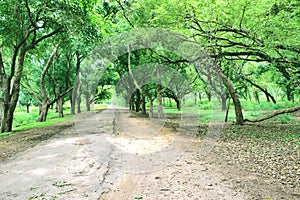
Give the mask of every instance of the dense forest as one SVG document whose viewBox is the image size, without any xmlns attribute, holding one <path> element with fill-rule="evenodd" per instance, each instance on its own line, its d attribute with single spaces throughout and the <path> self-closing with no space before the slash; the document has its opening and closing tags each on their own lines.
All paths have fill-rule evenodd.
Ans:
<svg viewBox="0 0 300 200">
<path fill-rule="evenodd" d="M 153 114 L 153 104 L 157 105 L 159 115 L 165 98 L 175 103 L 176 109 L 181 110 L 185 94 L 195 96 L 195 104 L 205 98 L 209 101 L 216 99 L 220 102 L 220 110 L 226 112 L 232 100 L 234 107 L 235 123 L 241 125 L 248 122 L 259 122 L 281 114 L 293 112 L 300 110 L 297 104 L 300 100 L 300 0 L 242 0 L 238 1 L 230 0 L 128 0 L 124 1 L 118 0 L 0 0 L 0 132 L 12 132 L 14 115 L 18 106 L 35 106 L 39 108 L 37 122 L 46 122 L 48 110 L 55 106 L 60 117 L 64 117 L 63 107 L 69 102 L 71 115 L 81 112 L 81 103 L 89 112 L 91 104 L 111 98 L 112 88 L 120 95 L 124 97 L 129 108 L 140 112 Z M 275 104 L 285 101 L 288 106 L 258 118 L 247 119 L 243 114 L 244 106 L 241 99 L 259 103 L 262 99 Z M 138 70 L 143 66 L 143 70 Z"/>
</svg>

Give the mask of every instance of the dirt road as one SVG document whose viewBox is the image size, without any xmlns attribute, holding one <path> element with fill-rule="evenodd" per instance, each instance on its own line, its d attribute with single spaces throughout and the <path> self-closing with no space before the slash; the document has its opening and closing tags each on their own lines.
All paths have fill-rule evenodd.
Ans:
<svg viewBox="0 0 300 200">
<path fill-rule="evenodd" d="M 196 138 L 186 137 L 176 133 L 172 128 L 165 128 L 163 124 L 155 123 L 146 118 L 136 117 L 125 111 L 106 110 L 99 113 L 86 113 L 75 118 L 75 127 L 69 128 L 57 135 L 24 152 L 18 154 L 0 164 L 0 199 L 6 200 L 29 199 L 93 199 L 117 199 L 195 199 L 292 199 L 296 199 L 271 182 L 244 171 L 231 163 L 225 162 L 212 152 L 205 157 L 198 155 L 202 140 Z"/>
</svg>

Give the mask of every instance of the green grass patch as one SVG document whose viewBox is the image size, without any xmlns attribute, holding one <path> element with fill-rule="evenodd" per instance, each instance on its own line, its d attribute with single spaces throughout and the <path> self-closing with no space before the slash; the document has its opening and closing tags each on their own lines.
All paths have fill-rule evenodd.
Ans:
<svg viewBox="0 0 300 200">
<path fill-rule="evenodd" d="M 5 133 L 1 133 L 0 136 L 0 137 L 7 136 L 13 134 L 13 132 L 3 132 Z"/>
<path fill-rule="evenodd" d="M 64 107 L 64 111 L 65 115 L 63 119 L 58 117 L 58 113 L 55 112 L 55 109 L 49 109 L 48 113 L 47 120 L 46 122 L 37 122 L 38 117 L 39 115 L 39 111 L 38 107 L 32 107 L 34 106 L 30 107 L 30 113 L 25 112 L 25 110 L 20 108 L 18 108 L 14 114 L 13 128 L 13 132 L 8 132 L 2 133 L 1 132 L 0 137 L 10 135 L 17 131 L 22 131 L 40 127 L 43 127 L 55 125 L 55 124 L 63 122 L 67 120 L 71 120 L 74 116 L 65 113 L 70 113 L 70 106 L 68 106 Z M 95 104 L 93 108 L 93 109 L 97 110 L 98 109 L 105 109 L 109 106 L 106 104 Z"/>
<path fill-rule="evenodd" d="M 268 111 L 282 109 L 288 108 L 296 106 L 297 105 L 292 102 L 288 101 L 282 101 L 278 102 L 275 104 L 271 102 L 267 102 L 266 100 L 259 103 L 255 101 L 243 100 L 241 100 L 241 105 L 242 103 L 243 110 L 248 111 Z"/>
<path fill-rule="evenodd" d="M 49 119 L 45 122 L 34 122 L 24 125 L 18 126 L 20 127 L 15 127 L 13 128 L 13 132 L 18 131 L 22 131 L 31 129 L 40 127 L 51 126 L 56 124 L 67 120 L 70 120 L 74 117 L 71 115 L 67 115 L 63 118 L 51 118 Z"/>
<path fill-rule="evenodd" d="M 221 111 L 220 103 L 215 100 L 211 102 L 205 99 L 198 103 L 198 105 L 191 106 L 191 102 L 184 104 L 181 111 L 178 111 L 175 104 L 172 108 L 168 106 L 164 107 L 164 113 L 174 113 L 178 114 L 183 113 L 190 113 L 199 114 L 199 123 L 220 122 L 224 122 L 226 113 L 225 111 Z M 241 100 L 243 111 L 244 118 L 252 120 L 264 117 L 270 114 L 276 110 L 288 108 L 292 107 L 297 105 L 291 102 L 285 101 L 279 102 L 275 104 L 266 101 L 262 101 L 259 103 L 252 101 Z M 285 124 L 290 123 L 297 122 L 299 119 L 290 114 L 284 114 L 277 116 L 266 121 L 277 122 L 281 124 Z M 228 121 L 231 122 L 235 121 L 235 112 L 232 100 L 231 103 L 228 117 Z M 155 105 L 154 114 L 158 111 Z"/>
</svg>

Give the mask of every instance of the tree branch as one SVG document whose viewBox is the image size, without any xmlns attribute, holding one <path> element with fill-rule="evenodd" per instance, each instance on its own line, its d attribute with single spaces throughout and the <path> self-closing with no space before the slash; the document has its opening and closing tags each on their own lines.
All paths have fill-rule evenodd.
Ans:
<svg viewBox="0 0 300 200">
<path fill-rule="evenodd" d="M 56 96 L 56 98 L 51 101 L 48 105 L 50 106 L 54 104 L 57 100 L 63 97 L 67 94 L 73 90 L 73 87 L 70 87 L 70 88 Z"/>
<path fill-rule="evenodd" d="M 4 63 L 2 55 L 2 53 L 0 50 L 0 84 L 2 87 L 2 79 L 6 77 L 6 75 L 4 67 Z"/>
<path fill-rule="evenodd" d="M 52 53 L 48 60 L 46 65 L 44 69 L 43 70 L 41 77 L 41 88 L 42 98 L 44 99 L 47 95 L 46 93 L 45 78 L 51 64 L 55 55 L 57 54 L 58 48 L 59 45 L 57 44 L 55 48 L 54 48 Z"/>
<path fill-rule="evenodd" d="M 28 50 L 34 48 L 37 44 L 46 39 L 58 33 L 63 30 L 63 27 L 60 27 L 50 33 L 45 35 L 44 35 L 38 39 L 34 41 L 32 41 L 32 42 L 27 48 Z"/>
<path fill-rule="evenodd" d="M 116 0 L 119 5 L 121 8 L 123 12 L 123 15 L 126 20 L 130 25 L 133 29 L 134 27 L 133 23 L 129 20 L 129 19 L 125 12 L 125 9 L 120 1 L 121 0 Z"/>
<path fill-rule="evenodd" d="M 253 120 L 245 119 L 244 122 L 253 122 L 251 123 L 261 122 L 274 117 L 282 114 L 291 113 L 295 112 L 300 110 L 300 106 L 296 106 L 296 107 L 280 110 L 276 111 L 273 113 L 265 117 L 259 119 Z"/>
<path fill-rule="evenodd" d="M 37 28 L 36 24 L 33 20 L 31 13 L 30 6 L 29 8 L 28 0 L 25 0 L 25 8 L 26 6 L 28 16 L 32 26 L 36 28 L 37 30 L 38 26 Z"/>
</svg>

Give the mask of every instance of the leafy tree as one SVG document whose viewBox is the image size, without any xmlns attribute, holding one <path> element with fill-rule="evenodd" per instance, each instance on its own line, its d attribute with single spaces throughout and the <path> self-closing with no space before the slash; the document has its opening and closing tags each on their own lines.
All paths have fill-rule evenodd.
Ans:
<svg viewBox="0 0 300 200">
<path fill-rule="evenodd" d="M 224 1 L 220 0 L 208 1 L 197 1 L 193 0 L 185 1 L 160 1 L 146 0 L 142 2 L 132 2 L 127 6 L 123 6 L 124 16 L 133 27 L 166 27 L 174 29 L 187 35 L 193 40 L 204 46 L 206 50 L 211 57 L 216 59 L 216 63 L 222 62 L 219 67 L 223 69 L 219 72 L 228 91 L 232 98 L 236 98 L 234 102 L 237 111 L 236 115 L 240 117 L 237 123 L 242 124 L 243 122 L 241 109 L 238 98 L 238 94 L 244 95 L 245 86 L 241 87 L 240 83 L 243 79 L 242 69 L 230 74 L 224 67 L 225 62 L 230 60 L 233 66 L 238 66 L 240 61 L 249 62 L 267 62 L 274 66 L 277 71 L 281 73 L 285 80 L 284 84 L 286 88 L 286 97 L 292 101 L 295 90 L 299 84 L 297 80 L 299 69 L 299 29 L 294 27 L 299 27 L 299 1 L 283 1 L 279 3 L 275 0 L 255 1 L 241 0 L 243 1 Z M 265 93 L 266 96 L 274 101 L 271 97 L 272 95 L 252 80 L 248 79 L 248 83 Z"/>
<path fill-rule="evenodd" d="M 68 31 L 76 32 L 76 28 L 82 27 L 86 16 L 82 6 L 91 5 L 91 1 L 82 1 L 78 2 L 72 1 L 37 1 L 29 0 L 15 1 L 9 0 L 7 1 L 0 1 L 0 12 L 2 17 L 0 21 L 0 31 L 1 39 L 0 39 L 2 50 L 0 54 L 0 79 L 1 86 L 0 109 L 2 112 L 0 122 L 0 132 L 11 131 L 14 111 L 19 97 L 21 79 L 23 74 L 24 64 L 27 53 L 31 50 L 36 48 L 41 42 L 58 34 Z"/>
</svg>

